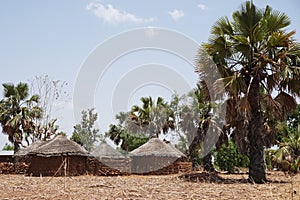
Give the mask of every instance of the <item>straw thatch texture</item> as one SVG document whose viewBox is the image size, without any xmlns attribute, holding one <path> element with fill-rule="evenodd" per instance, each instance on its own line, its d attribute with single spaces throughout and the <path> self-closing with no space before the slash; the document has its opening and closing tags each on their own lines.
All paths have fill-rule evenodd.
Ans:
<svg viewBox="0 0 300 200">
<path fill-rule="evenodd" d="M 36 155 L 46 157 L 56 156 L 65 155 L 69 155 L 86 156 L 88 155 L 88 151 L 86 150 L 81 146 L 75 142 L 70 140 L 66 137 L 62 135 L 57 136 L 51 140 L 46 142 L 38 147 L 33 149 L 28 152 L 28 155 Z"/>
<path fill-rule="evenodd" d="M 133 156 L 150 156 L 165 157 L 176 158 L 186 157 L 185 155 L 170 144 L 166 144 L 166 143 L 157 138 L 153 138 L 148 141 L 148 142 L 136 149 L 130 152 L 130 155 Z"/>
<path fill-rule="evenodd" d="M 45 142 L 47 141 L 38 140 L 37 141 L 24 148 L 20 149 L 19 151 L 14 154 L 14 161 L 16 164 L 19 163 L 24 162 L 28 164 L 31 162 L 31 156 L 29 156 L 29 153 L 34 150 L 47 143 Z"/>
<path fill-rule="evenodd" d="M 99 146 L 94 149 L 91 153 L 91 155 L 99 159 L 99 160 L 110 159 L 123 159 L 125 158 L 121 153 L 117 151 L 112 147 L 106 143 L 101 143 Z"/>
<path fill-rule="evenodd" d="M 16 152 L 14 156 L 18 157 L 19 156 L 25 156 L 30 152 L 35 149 L 46 143 L 46 141 L 38 140 L 37 141 L 24 148 L 21 149 L 17 152 Z"/>
<path fill-rule="evenodd" d="M 98 160 L 89 159 L 89 167 L 94 166 L 93 174 L 96 175 L 114 175 L 118 174 L 119 175 L 121 174 L 130 172 L 130 160 L 117 151 L 109 145 L 105 143 L 101 143 L 96 149 L 91 152 L 91 155 L 97 159 Z"/>
<path fill-rule="evenodd" d="M 82 175 L 86 173 L 87 169 L 87 158 L 89 155 L 87 151 L 82 147 L 78 144 L 61 135 L 58 135 L 53 139 L 44 143 L 38 147 L 29 151 L 29 152 L 26 154 L 30 156 L 30 163 L 28 173 L 29 175 L 38 176 L 66 176 Z"/>
<path fill-rule="evenodd" d="M 132 160 L 132 173 L 143 174 L 161 174 L 178 173 L 179 169 L 175 163 L 185 160 L 186 156 L 170 144 L 166 144 L 157 138 L 153 138 L 143 145 L 129 153 Z"/>
</svg>

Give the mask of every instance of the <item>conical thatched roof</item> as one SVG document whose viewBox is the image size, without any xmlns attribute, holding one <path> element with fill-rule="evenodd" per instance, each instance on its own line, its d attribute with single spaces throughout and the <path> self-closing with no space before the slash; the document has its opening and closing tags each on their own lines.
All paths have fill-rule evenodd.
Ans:
<svg viewBox="0 0 300 200">
<path fill-rule="evenodd" d="M 47 157 L 63 155 L 71 155 L 88 156 L 88 151 L 87 151 L 81 146 L 75 142 L 70 140 L 65 136 L 61 135 L 57 136 L 51 140 L 46 142 L 37 148 L 36 148 L 32 150 L 27 154 L 31 155 L 35 155 Z"/>
<path fill-rule="evenodd" d="M 112 147 L 106 143 L 101 143 L 100 145 L 91 152 L 91 155 L 95 157 L 100 160 L 105 159 L 124 159 L 124 157 L 121 153 L 117 151 Z"/>
<path fill-rule="evenodd" d="M 137 156 L 152 156 L 165 157 L 169 157 L 178 158 L 185 157 L 185 155 L 170 144 L 166 144 L 166 143 L 162 141 L 157 138 L 152 138 L 146 143 L 134 150 L 130 152 L 130 156 L 134 157 Z"/>
<path fill-rule="evenodd" d="M 28 154 L 30 152 L 46 143 L 46 141 L 38 140 L 37 141 L 24 148 L 20 149 L 16 154 L 15 152 L 15 156 L 24 156 Z"/>
</svg>

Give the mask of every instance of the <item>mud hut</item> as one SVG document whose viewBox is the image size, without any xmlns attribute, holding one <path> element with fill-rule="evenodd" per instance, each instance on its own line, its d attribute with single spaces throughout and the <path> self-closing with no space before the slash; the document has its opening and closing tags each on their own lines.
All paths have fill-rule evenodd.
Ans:
<svg viewBox="0 0 300 200">
<path fill-rule="evenodd" d="M 132 165 L 131 172 L 137 174 L 168 174 L 177 173 L 183 171 L 189 171 L 191 168 L 191 164 L 186 162 L 186 156 L 170 144 L 167 144 L 157 138 L 152 138 L 146 143 L 138 148 L 134 150 L 129 154 L 131 158 Z"/>
<path fill-rule="evenodd" d="M 130 159 L 122 155 L 122 154 L 106 143 L 102 143 L 92 151 L 91 154 L 98 162 L 94 164 L 88 164 L 93 167 L 94 167 L 94 174 L 97 175 L 118 175 L 130 172 Z"/>
<path fill-rule="evenodd" d="M 29 175 L 38 176 L 67 176 L 82 175 L 86 173 L 87 167 L 87 159 L 89 155 L 87 151 L 82 147 L 78 144 L 70 140 L 66 137 L 62 135 L 59 135 L 51 140 L 46 142 L 38 147 L 31 150 L 26 154 L 30 157 L 30 163 L 28 173 Z"/>
</svg>

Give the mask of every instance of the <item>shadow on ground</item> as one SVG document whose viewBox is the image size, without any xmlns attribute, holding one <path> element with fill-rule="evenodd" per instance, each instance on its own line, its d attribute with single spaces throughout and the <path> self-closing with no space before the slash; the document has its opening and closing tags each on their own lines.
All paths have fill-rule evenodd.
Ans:
<svg viewBox="0 0 300 200">
<path fill-rule="evenodd" d="M 252 183 L 246 178 L 231 178 L 234 176 L 231 174 L 223 174 L 223 177 L 218 174 L 219 173 L 200 172 L 195 172 L 197 173 L 192 173 L 181 175 L 178 177 L 181 179 L 188 182 L 197 182 L 210 183 L 229 184 L 234 184 L 239 183 L 243 184 L 248 183 Z M 284 181 L 269 180 L 265 183 L 288 183 L 290 182 Z M 225 179 L 224 176 L 227 176 Z"/>
</svg>

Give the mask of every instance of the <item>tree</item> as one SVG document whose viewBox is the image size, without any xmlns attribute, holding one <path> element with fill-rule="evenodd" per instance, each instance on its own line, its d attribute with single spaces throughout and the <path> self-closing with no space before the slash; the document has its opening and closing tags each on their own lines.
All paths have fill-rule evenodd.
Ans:
<svg viewBox="0 0 300 200">
<path fill-rule="evenodd" d="M 212 163 L 212 159 L 211 150 L 215 144 L 213 141 L 217 142 L 216 146 L 219 147 L 219 141 L 224 141 L 223 133 L 222 128 L 222 120 L 217 116 L 218 110 L 218 105 L 208 100 L 210 100 L 206 94 L 207 91 L 205 91 L 207 87 L 205 82 L 201 81 L 200 82 L 195 90 L 189 95 L 193 97 L 194 104 L 189 112 L 189 108 L 184 109 L 183 117 L 180 124 L 184 130 L 186 129 L 187 131 L 191 130 L 191 132 L 196 132 L 194 136 L 190 142 L 189 151 L 190 157 L 194 167 L 196 166 L 197 162 L 199 156 L 203 158 L 203 162 L 204 170 L 212 172 L 215 171 L 214 167 Z M 196 129 L 191 129 L 189 124 L 191 120 L 193 114 L 193 120 L 196 125 Z M 215 135 L 219 137 L 219 139 L 214 139 Z M 187 125 L 189 126 L 185 127 Z"/>
<path fill-rule="evenodd" d="M 35 136 L 35 129 L 36 127 L 35 120 L 41 118 L 42 114 L 42 109 L 37 106 L 39 99 L 39 95 L 33 95 L 29 98 L 29 89 L 27 83 L 20 83 L 15 86 L 14 84 L 3 84 L 4 90 L 4 98 L 0 102 L 0 121 L 2 128 L 3 133 L 8 135 L 9 141 L 13 143 L 14 147 L 14 151 L 17 152 L 22 144 L 22 141 L 25 140 L 28 146 L 30 143 L 29 138 L 33 143 Z"/>
<path fill-rule="evenodd" d="M 109 130 L 105 133 L 105 136 L 109 137 L 116 145 L 120 145 L 121 149 L 127 152 L 129 152 L 133 150 L 146 143 L 149 139 L 149 137 L 144 135 L 145 134 L 140 134 L 136 132 L 132 132 L 128 127 L 125 127 L 125 128 L 119 124 L 120 125 L 110 125 L 110 126 Z"/>
<path fill-rule="evenodd" d="M 118 121 L 117 125 L 110 124 L 110 129 L 106 132 L 106 136 L 113 140 L 116 145 L 120 145 L 123 150 L 127 151 L 131 151 L 145 143 L 152 137 L 157 137 L 161 133 L 167 133 L 170 129 L 174 129 L 174 114 L 167 102 L 166 103 L 162 97 L 158 97 L 155 103 L 150 96 L 141 98 L 142 106 L 134 105 L 128 113 L 122 112 L 115 116 L 117 121 Z"/>
<path fill-rule="evenodd" d="M 214 24 L 211 30 L 211 35 L 208 42 L 202 46 L 205 52 L 211 56 L 216 65 L 221 76 L 215 83 L 223 83 L 225 89 L 215 87 L 216 91 L 220 93 L 226 92 L 226 126 L 233 130 L 231 137 L 243 153 L 249 153 L 250 162 L 249 171 L 249 180 L 259 183 L 266 181 L 266 176 L 264 162 L 264 148 L 270 146 L 274 141 L 275 136 L 277 132 L 275 123 L 279 120 L 284 120 L 296 107 L 296 102 L 294 96 L 300 96 L 300 86 L 299 82 L 300 78 L 299 57 L 300 53 L 299 46 L 292 37 L 296 33 L 293 31 L 287 33 L 286 28 L 290 25 L 290 21 L 286 14 L 278 11 L 274 11 L 268 6 L 264 9 L 259 9 L 250 2 L 245 2 L 240 9 L 233 13 L 231 22 L 227 17 L 221 18 Z M 201 72 L 201 68 L 197 71 Z"/>
<path fill-rule="evenodd" d="M 142 105 L 141 107 L 136 105 L 133 106 L 130 113 L 130 117 L 133 122 L 142 129 L 143 132 L 150 135 L 150 137 L 158 137 L 160 133 L 167 133 L 170 129 L 174 129 L 174 114 L 172 110 L 170 108 L 167 102 L 166 103 L 162 97 L 158 97 L 156 102 L 153 101 L 151 97 L 142 97 L 141 99 Z"/>
<path fill-rule="evenodd" d="M 186 153 L 187 154 L 191 155 L 189 152 L 189 145 L 193 140 L 197 134 L 197 129 L 199 124 L 200 116 L 200 111 L 198 107 L 198 102 L 195 94 L 196 94 L 197 89 L 193 89 L 192 91 L 188 92 L 188 94 L 184 94 L 181 96 L 177 95 L 179 94 L 174 94 L 172 97 L 170 104 L 170 109 L 173 111 L 174 115 L 174 131 L 175 133 L 179 138 L 178 144 L 176 145 L 181 151 Z"/>
<path fill-rule="evenodd" d="M 58 80 L 51 80 L 48 75 L 43 76 L 35 76 L 33 80 L 30 81 L 30 94 L 38 94 L 40 98 L 37 104 L 43 111 L 42 117 L 36 120 L 36 128 L 37 138 L 46 140 L 45 139 L 49 138 L 53 135 L 57 134 L 58 128 L 59 128 L 56 124 L 58 118 L 53 118 L 53 112 L 55 107 L 56 109 L 58 105 L 63 103 L 67 100 L 68 96 L 67 92 L 63 89 L 67 86 L 67 82 Z"/>
<path fill-rule="evenodd" d="M 53 80 L 47 75 L 41 76 L 35 76 L 32 80 L 28 81 L 30 82 L 30 93 L 39 95 L 40 99 L 38 103 L 38 106 L 42 108 L 44 112 L 43 111 L 43 116 L 40 120 L 40 124 L 44 125 L 48 124 L 53 118 L 53 112 L 54 106 L 67 100 L 68 96 L 68 95 L 64 88 L 68 85 L 67 82 L 58 80 Z"/>
<path fill-rule="evenodd" d="M 94 113 L 94 108 L 90 109 L 86 110 L 88 111 L 83 110 L 82 113 L 82 118 L 81 123 L 74 126 L 74 130 L 72 135 L 70 139 L 76 142 L 84 147 L 89 151 L 93 150 L 94 143 L 98 141 L 101 137 L 99 133 L 99 129 L 94 128 L 94 124 L 98 117 L 98 113 Z"/>
</svg>

